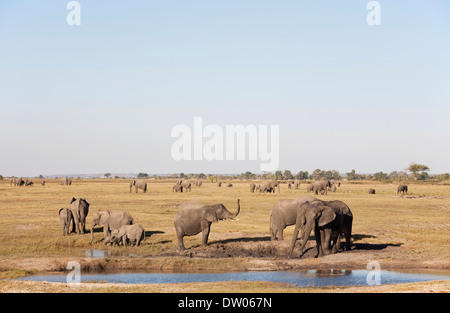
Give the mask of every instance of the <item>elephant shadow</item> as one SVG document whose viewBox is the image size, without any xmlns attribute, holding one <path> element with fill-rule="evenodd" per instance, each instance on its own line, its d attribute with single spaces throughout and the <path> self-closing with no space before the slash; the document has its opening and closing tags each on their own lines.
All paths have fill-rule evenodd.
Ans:
<svg viewBox="0 0 450 313">
<path fill-rule="evenodd" d="M 157 234 L 163 234 L 166 232 L 162 231 L 154 230 L 156 231 L 145 231 L 145 238 L 150 238 L 152 235 Z"/>
<path fill-rule="evenodd" d="M 263 237 L 243 237 L 227 239 L 213 241 L 209 243 L 211 244 L 224 244 L 238 242 L 264 242 L 271 241 L 271 237 L 269 236 L 265 236 Z"/>
<path fill-rule="evenodd" d="M 388 247 L 399 247 L 403 244 L 399 243 L 358 243 L 354 241 L 358 241 L 367 238 L 377 238 L 377 237 L 373 235 L 359 234 L 355 234 L 351 236 L 353 240 L 352 245 L 352 250 L 382 250 L 387 248 Z"/>
</svg>

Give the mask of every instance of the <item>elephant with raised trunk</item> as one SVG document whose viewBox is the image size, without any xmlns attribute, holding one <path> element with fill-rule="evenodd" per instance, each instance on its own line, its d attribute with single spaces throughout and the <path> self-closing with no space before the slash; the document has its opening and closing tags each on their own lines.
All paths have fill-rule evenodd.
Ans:
<svg viewBox="0 0 450 313">
<path fill-rule="evenodd" d="M 350 243 L 352 227 L 353 217 L 351 210 L 345 203 L 339 200 L 329 201 L 315 200 L 311 202 L 305 202 L 298 207 L 296 224 L 293 235 L 291 245 L 288 254 L 291 258 L 300 228 L 303 228 L 302 235 L 302 241 L 300 251 L 303 256 L 305 246 L 312 230 L 314 228 L 316 243 L 317 253 L 316 257 L 332 253 L 336 253 L 340 248 L 340 235 L 344 234 L 346 241 L 346 250 L 350 250 L 351 245 Z"/>
<path fill-rule="evenodd" d="M 182 239 L 186 236 L 193 236 L 202 232 L 202 245 L 205 246 L 207 245 L 211 224 L 220 220 L 229 219 L 233 219 L 240 213 L 240 201 L 238 198 L 237 203 L 237 210 L 234 214 L 227 210 L 223 204 L 206 205 L 204 206 L 193 208 L 187 208 L 182 210 L 177 213 L 174 219 L 174 224 L 178 240 L 178 251 L 186 250 Z"/>
<path fill-rule="evenodd" d="M 104 237 L 105 239 L 105 245 L 109 242 L 111 231 L 120 228 L 121 226 L 134 224 L 134 220 L 130 213 L 126 212 L 116 211 L 98 211 L 94 216 L 91 225 L 91 231 L 90 229 L 91 235 L 90 244 L 92 244 L 93 238 L 93 230 L 95 226 L 103 226 Z"/>
<path fill-rule="evenodd" d="M 288 226 L 294 225 L 296 223 L 298 206 L 307 201 L 313 201 L 317 199 L 309 195 L 298 199 L 292 200 L 281 200 L 276 203 L 273 207 L 270 213 L 270 217 L 269 222 L 270 226 L 269 229 L 271 236 L 271 240 L 283 240 L 283 233 L 284 229 Z"/>
<path fill-rule="evenodd" d="M 147 191 L 147 182 L 144 180 L 132 180 L 130 184 L 130 192 L 132 191 L 132 187 L 135 187 L 135 192 L 138 193 L 138 189 L 140 189 L 144 191 L 145 194 Z"/>
<path fill-rule="evenodd" d="M 75 229 L 78 234 L 84 234 L 86 231 L 85 227 L 86 219 L 87 216 L 89 211 L 90 204 L 87 200 L 82 198 L 77 199 L 72 197 L 70 210 L 71 210 L 73 217 L 73 227 L 72 232 L 75 232 Z"/>
</svg>

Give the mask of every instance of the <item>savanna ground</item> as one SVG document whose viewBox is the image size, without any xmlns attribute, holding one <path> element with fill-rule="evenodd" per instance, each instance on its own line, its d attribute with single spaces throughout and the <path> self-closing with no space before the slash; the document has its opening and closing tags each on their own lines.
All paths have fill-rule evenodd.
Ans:
<svg viewBox="0 0 450 313">
<path fill-rule="evenodd" d="M 169 284 L 127 285 L 100 283 L 88 283 L 76 288 L 69 287 L 65 284 L 9 280 L 17 277 L 44 272 L 65 271 L 68 261 L 79 261 L 83 271 L 131 270 L 138 272 L 209 272 L 263 270 L 341 269 L 364 269 L 371 260 L 379 261 L 382 270 L 397 270 L 414 269 L 421 271 L 433 269 L 450 273 L 450 184 L 422 184 L 409 182 L 409 196 L 396 195 L 397 183 L 359 182 L 344 182 L 336 192 L 316 197 L 327 200 L 341 200 L 348 204 L 354 214 L 352 250 L 320 258 L 313 258 L 315 241 L 309 241 L 305 255 L 299 259 L 298 246 L 293 259 L 285 259 L 293 229 L 292 225 L 285 230 L 285 240 L 281 242 L 270 241 L 269 216 L 271 207 L 280 199 L 294 199 L 306 195 L 306 185 L 302 184 L 299 190 L 288 190 L 286 184 L 281 184 L 281 192 L 272 194 L 249 193 L 249 182 L 233 181 L 233 187 L 217 187 L 215 183 L 204 182 L 202 187 L 193 187 L 191 193 L 174 193 L 171 188 L 175 182 L 148 180 L 148 193 L 129 193 L 129 180 L 74 180 L 72 186 L 60 186 L 56 180 L 47 180 L 47 186 L 11 187 L 8 180 L 0 181 L 0 211 L 2 223 L 0 230 L 0 280 L 0 292 L 295 292 L 428 292 L 450 292 L 450 281 L 374 286 L 319 288 L 301 288 L 286 284 L 265 282 L 232 282 Z M 63 236 L 57 211 L 63 207 L 69 207 L 71 197 L 84 197 L 91 203 L 86 229 L 90 228 L 91 219 L 97 210 L 118 210 L 130 212 L 136 222 L 146 229 L 146 238 L 140 247 L 104 247 L 102 229 L 95 229 L 93 245 L 89 245 L 90 234 Z M 207 247 L 201 247 L 201 234 L 185 238 L 186 251 L 177 254 L 177 240 L 173 222 L 174 215 L 185 205 L 223 203 L 231 212 L 235 211 L 237 198 L 241 199 L 241 212 L 236 219 L 213 223 Z M 90 249 L 107 249 L 106 258 L 89 258 Z M 377 189 L 375 195 L 367 194 L 370 187 Z"/>
</svg>

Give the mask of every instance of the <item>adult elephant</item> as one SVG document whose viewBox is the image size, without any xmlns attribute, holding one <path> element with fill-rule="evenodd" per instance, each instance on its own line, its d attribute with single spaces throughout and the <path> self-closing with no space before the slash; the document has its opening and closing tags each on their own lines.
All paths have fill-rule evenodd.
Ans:
<svg viewBox="0 0 450 313">
<path fill-rule="evenodd" d="M 259 191 L 261 192 L 265 192 L 269 193 L 273 192 L 274 194 L 276 186 L 278 188 L 278 192 L 280 192 L 280 188 L 279 183 L 278 181 L 264 181 L 260 184 Z"/>
<path fill-rule="evenodd" d="M 294 225 L 296 223 L 297 215 L 297 210 L 299 206 L 307 201 L 313 201 L 317 199 L 309 195 L 295 200 L 281 200 L 276 203 L 273 207 L 270 213 L 269 225 L 269 229 L 271 236 L 271 240 L 283 240 L 283 233 L 284 229 L 288 226 Z"/>
<path fill-rule="evenodd" d="M 72 226 L 73 224 L 72 232 L 75 232 L 75 229 L 78 234 L 83 234 L 86 232 L 85 225 L 87 215 L 88 215 L 90 204 L 87 200 L 82 198 L 77 199 L 72 197 L 70 211 L 71 209 L 73 217 L 73 221 Z"/>
<path fill-rule="evenodd" d="M 408 190 L 408 186 L 403 184 L 400 184 L 397 189 L 397 194 L 401 193 L 406 194 L 407 194 Z"/>
<path fill-rule="evenodd" d="M 181 186 L 183 191 L 186 192 L 191 192 L 191 188 L 192 186 L 191 182 L 187 181 L 182 181 L 184 182 L 181 182 L 180 186 Z"/>
<path fill-rule="evenodd" d="M 124 225 L 134 225 L 134 220 L 130 213 L 126 212 L 116 211 L 98 211 L 94 216 L 92 221 L 90 230 L 91 234 L 90 244 L 92 244 L 93 238 L 93 230 L 95 226 L 103 226 L 104 237 L 105 239 L 105 244 L 107 244 L 110 237 L 111 231 L 119 228 Z"/>
<path fill-rule="evenodd" d="M 23 186 L 25 184 L 25 180 L 22 178 L 13 178 L 10 183 L 11 187 L 13 183 L 14 185 L 15 186 Z"/>
<path fill-rule="evenodd" d="M 340 248 L 340 235 L 344 234 L 346 241 L 346 250 L 350 250 L 351 245 L 350 243 L 352 227 L 353 217 L 351 210 L 345 203 L 339 200 L 328 201 L 315 200 L 311 202 L 305 202 L 298 207 L 296 224 L 289 252 L 291 258 L 299 230 L 303 227 L 302 240 L 300 251 L 302 256 L 306 244 L 313 228 L 315 233 L 317 256 L 325 255 L 337 252 Z"/>
<path fill-rule="evenodd" d="M 327 180 L 323 181 L 317 181 L 313 182 L 312 189 L 312 191 L 314 192 L 317 196 L 320 190 L 321 194 L 327 194 L 327 188 L 332 186 L 331 182 Z"/>
<path fill-rule="evenodd" d="M 368 192 L 370 193 L 368 194 L 375 194 L 376 193 L 375 189 L 371 188 L 370 188 Z"/>
<path fill-rule="evenodd" d="M 237 203 L 237 211 L 234 213 L 229 212 L 223 204 L 206 205 L 201 207 L 184 209 L 180 211 L 175 215 L 174 224 L 178 240 L 178 251 L 186 250 L 182 239 L 186 236 L 193 236 L 202 232 L 202 245 L 206 247 L 210 231 L 211 224 L 220 220 L 236 218 L 240 211 L 240 201 L 238 198 Z"/>
<path fill-rule="evenodd" d="M 144 191 L 145 194 L 147 191 L 147 182 L 144 180 L 132 180 L 130 184 L 130 192 L 132 191 L 132 187 L 135 187 L 135 192 L 138 193 L 138 189 L 140 189 Z"/>
<path fill-rule="evenodd" d="M 255 192 L 256 184 L 255 183 L 251 183 L 250 186 L 250 192 L 253 193 Z"/>
</svg>

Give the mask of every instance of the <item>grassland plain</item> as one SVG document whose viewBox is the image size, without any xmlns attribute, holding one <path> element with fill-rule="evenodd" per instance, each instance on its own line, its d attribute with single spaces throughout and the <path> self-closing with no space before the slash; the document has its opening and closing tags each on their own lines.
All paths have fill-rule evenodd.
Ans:
<svg viewBox="0 0 450 313">
<path fill-rule="evenodd" d="M 249 193 L 249 181 L 233 181 L 233 187 L 217 187 L 215 183 L 204 182 L 202 187 L 193 187 L 190 193 L 172 193 L 173 180 L 149 180 L 147 193 L 129 192 L 129 180 L 113 179 L 85 180 L 74 180 L 72 186 L 60 186 L 56 180 L 47 180 L 46 186 L 14 187 L 6 180 L 0 181 L 0 212 L 2 220 L 0 231 L 0 278 L 12 278 L 38 272 L 64 270 L 69 261 L 79 261 L 83 270 L 136 270 L 172 272 L 321 269 L 340 268 L 365 269 L 368 262 L 376 259 L 383 269 L 450 269 L 450 185 L 409 182 L 409 195 L 401 196 L 396 194 L 397 183 L 361 182 L 344 182 L 336 193 L 316 196 L 321 199 L 338 199 L 348 204 L 354 214 L 352 251 L 337 254 L 315 259 L 311 248 L 302 258 L 286 259 L 285 255 L 292 235 L 292 227 L 286 228 L 284 242 L 271 242 L 269 232 L 269 215 L 271 207 L 280 199 L 294 199 L 306 195 L 306 185 L 302 184 L 299 190 L 288 189 L 286 184 L 281 184 L 281 192 L 271 194 Z M 90 234 L 63 236 L 57 211 L 63 207 L 69 207 L 71 197 L 85 197 L 91 204 L 86 224 L 89 229 L 93 214 L 98 210 L 119 210 L 131 213 L 136 222 L 145 228 L 147 237 L 140 247 L 105 247 L 100 227 L 95 231 L 93 244 L 89 246 Z M 241 212 L 237 219 L 213 223 L 208 247 L 201 247 L 201 235 L 185 238 L 186 252 L 176 253 L 177 240 L 173 224 L 174 214 L 186 205 L 223 203 L 230 211 L 235 211 L 237 198 L 241 199 Z M 124 291 L 173 292 L 201 292 L 207 284 L 192 283 L 161 286 L 114 286 L 98 284 L 83 287 L 84 292 Z M 424 291 L 428 290 L 449 291 L 448 281 L 436 283 L 410 284 L 390 289 L 376 287 L 317 289 L 324 292 L 361 291 Z M 257 283 L 242 282 L 235 284 L 230 291 L 255 292 L 308 292 L 312 290 L 279 284 L 265 282 Z M 0 281 L 1 292 L 38 290 L 55 292 L 72 291 L 64 285 L 9 281 Z M 88 258 L 91 249 L 104 249 L 108 252 L 105 258 Z M 225 286 L 218 282 L 205 287 L 210 291 L 222 292 Z M 368 188 L 376 188 L 376 195 L 368 195 Z M 308 247 L 314 246 L 314 241 L 310 240 Z"/>
</svg>

